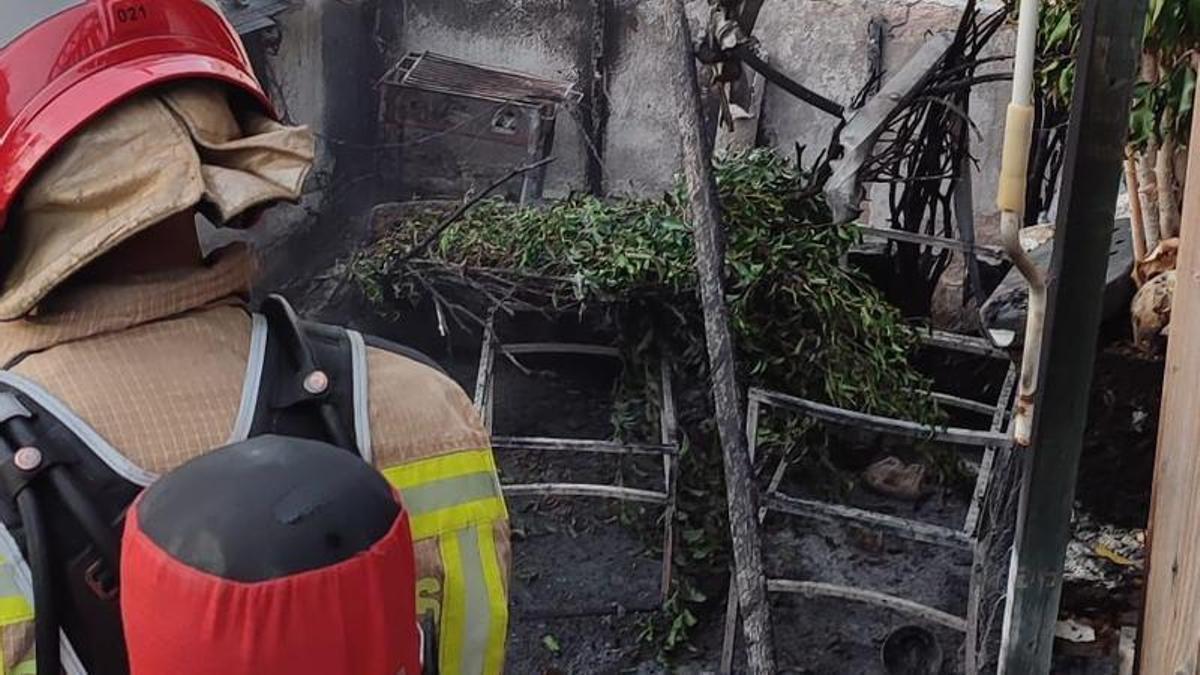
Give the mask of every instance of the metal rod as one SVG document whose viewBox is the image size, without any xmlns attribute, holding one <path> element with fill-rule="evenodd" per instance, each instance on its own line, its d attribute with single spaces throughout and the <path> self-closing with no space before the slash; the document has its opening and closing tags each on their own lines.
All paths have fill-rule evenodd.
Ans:
<svg viewBox="0 0 1200 675">
<path fill-rule="evenodd" d="M 608 346 L 572 343 L 517 343 L 499 345 L 499 350 L 505 353 L 513 355 L 524 354 L 562 354 L 587 355 L 619 359 L 623 358 L 618 348 Z"/>
<path fill-rule="evenodd" d="M 886 609 L 917 618 L 960 632 L 966 632 L 966 621 L 962 618 L 910 600 L 875 591 L 820 582 L 772 579 L 767 581 L 769 592 L 796 594 L 811 598 L 826 597 L 861 603 Z"/>
<path fill-rule="evenodd" d="M 853 427 L 860 430 L 872 431 L 897 436 L 962 445 L 983 447 L 994 446 L 998 447 L 1011 445 L 1011 438 L 1006 434 L 991 431 L 975 430 L 949 427 L 945 428 L 936 428 L 912 422 L 851 411 L 775 392 L 752 388 L 749 395 L 754 399 L 766 404 L 800 412 L 812 418 L 837 425 Z"/>
<path fill-rule="evenodd" d="M 932 399 L 944 406 L 981 414 L 992 416 L 996 411 L 996 406 L 952 395 L 939 392 L 926 392 Z"/>
<path fill-rule="evenodd" d="M 663 456 L 664 488 L 668 498 L 667 508 L 664 514 L 664 534 L 662 562 L 661 595 L 660 600 L 664 606 L 669 600 L 672 580 L 675 543 L 675 523 L 679 477 L 678 466 L 679 461 L 676 410 L 672 383 L 673 365 L 671 360 L 664 355 L 659 362 L 661 398 L 660 419 L 660 441 L 672 448 L 671 454 Z"/>
<path fill-rule="evenodd" d="M 965 254 L 972 258 L 984 258 L 993 263 L 1003 263 L 1006 259 L 1004 250 L 998 247 L 979 244 L 965 241 L 889 228 L 883 228 L 857 223 L 856 227 L 863 235 L 957 251 Z"/>
<path fill-rule="evenodd" d="M 969 144 L 970 134 L 966 134 L 968 152 L 964 153 L 961 163 L 960 176 L 954 191 L 954 207 L 955 219 L 962 242 L 971 250 L 975 250 L 979 247 L 976 242 L 973 174 L 974 166 L 969 155 Z M 987 298 L 983 287 L 978 255 L 970 252 L 964 252 L 969 292 L 976 302 L 976 307 L 982 307 Z"/>
<path fill-rule="evenodd" d="M 982 505 L 991 481 L 991 474 L 996 454 L 996 448 L 989 447 L 985 449 L 970 506 L 964 521 L 964 532 L 970 536 L 975 536 Z M 1017 375 L 1016 366 L 1010 366 L 1001 389 L 991 427 L 991 431 L 1000 431 L 1004 426 L 1004 421 L 1008 412 Z"/>
<path fill-rule="evenodd" d="M 969 354 L 984 356 L 998 360 L 1010 360 L 1009 354 L 1005 351 L 997 348 L 988 340 L 950 332 L 933 330 L 934 331 L 921 331 L 920 340 L 923 345 Z"/>
<path fill-rule="evenodd" d="M 493 449 L 511 451 L 539 451 L 552 452 L 559 451 L 627 455 L 670 456 L 677 453 L 677 447 L 670 445 L 646 444 L 634 444 L 599 440 L 555 438 L 495 436 L 492 441 Z"/>
<path fill-rule="evenodd" d="M 668 503 L 668 495 L 653 491 L 605 485 L 574 483 L 540 483 L 536 484 L 509 484 L 501 485 L 506 496 L 556 496 L 605 498 L 659 504 Z"/>
<path fill-rule="evenodd" d="M 958 549 L 969 549 L 971 540 L 965 533 L 960 530 L 904 519 L 889 515 L 845 506 L 810 500 L 801 499 L 778 494 L 767 495 L 764 501 L 769 511 L 784 513 L 794 516 L 824 520 L 847 520 L 870 526 L 889 530 L 907 539 L 928 544 Z"/>
</svg>

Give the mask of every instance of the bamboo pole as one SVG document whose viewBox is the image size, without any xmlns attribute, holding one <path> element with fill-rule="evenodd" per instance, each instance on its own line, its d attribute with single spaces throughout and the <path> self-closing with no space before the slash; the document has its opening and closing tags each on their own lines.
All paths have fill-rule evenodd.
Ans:
<svg viewBox="0 0 1200 675">
<path fill-rule="evenodd" d="M 1062 573 L 1066 546 L 1069 539 L 1076 476 L 1086 418 L 1116 202 L 1146 0 L 1088 0 L 1084 5 L 1061 196 L 1052 263 L 1031 444 L 1024 454 L 1024 470 L 1002 648 L 1001 675 L 1030 675 L 1050 672 L 1054 634 L 1062 588 Z"/>
<path fill-rule="evenodd" d="M 1136 161 L 1129 149 L 1124 165 L 1127 195 L 1128 195 L 1131 215 L 1131 237 L 1133 248 L 1135 265 L 1145 259 L 1148 252 L 1143 209 L 1139 192 L 1139 183 L 1137 175 Z"/>
<path fill-rule="evenodd" d="M 753 480 L 736 374 L 736 367 L 723 282 L 724 256 L 719 205 L 711 163 L 711 143 L 704 133 L 700 94 L 683 0 L 663 0 L 666 35 L 680 130 L 683 169 L 687 185 L 718 432 L 722 443 L 736 583 L 750 673 L 768 675 L 776 672 L 769 606 L 757 523 L 758 499 Z"/>
<path fill-rule="evenodd" d="M 1200 455 L 1195 451 L 1200 440 L 1200 418 L 1195 411 L 1195 396 L 1200 387 L 1200 246 L 1195 228 L 1184 227 L 1181 236 L 1170 335 L 1168 346 L 1152 496 L 1149 537 L 1150 555 L 1140 649 L 1142 673 L 1200 673 L 1200 531 L 1200 495 L 1196 487 L 1200 479 Z M 1183 223 L 1200 219 L 1200 186 L 1188 184 L 1183 197 Z M 1188 175 L 1200 175 L 1200 147 L 1190 149 Z M 1200 115 L 1193 115 L 1192 139 L 1200 139 Z"/>
<path fill-rule="evenodd" d="M 1161 125 L 1163 129 L 1163 141 L 1158 153 L 1155 172 L 1157 182 L 1160 237 L 1164 240 L 1179 236 L 1180 206 L 1176 195 L 1175 156 L 1178 146 L 1173 129 L 1175 122 L 1175 112 L 1169 108 L 1163 114 Z"/>
<path fill-rule="evenodd" d="M 1147 252 L 1154 250 L 1163 237 L 1160 224 L 1159 194 L 1156 167 L 1158 162 L 1158 142 L 1153 132 L 1147 142 L 1146 148 L 1138 155 L 1134 155 L 1139 196 L 1143 209 L 1143 226 L 1146 242 Z M 1160 77 L 1157 54 L 1151 49 L 1142 54 L 1140 81 L 1153 85 Z"/>
</svg>

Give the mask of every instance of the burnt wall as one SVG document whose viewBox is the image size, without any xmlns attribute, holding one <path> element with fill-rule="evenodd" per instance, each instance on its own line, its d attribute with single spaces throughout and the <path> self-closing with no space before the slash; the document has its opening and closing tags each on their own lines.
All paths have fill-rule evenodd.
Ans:
<svg viewBox="0 0 1200 675">
<path fill-rule="evenodd" d="M 260 74 L 290 121 L 308 124 L 318 133 L 319 159 L 302 205 L 277 208 L 249 237 L 267 251 L 267 287 L 306 285 L 311 296 L 313 273 L 350 254 L 368 234 L 367 213 L 375 203 L 418 197 L 400 169 L 419 152 L 384 137 L 379 124 L 379 79 L 405 52 L 429 50 L 457 58 L 574 82 L 585 97 L 574 109 L 560 113 L 555 124 L 554 164 L 546 172 L 545 195 L 552 198 L 582 189 L 603 194 L 653 195 L 671 187 L 678 168 L 678 138 L 659 0 L 296 0 L 296 8 L 278 18 L 278 28 L 255 34 L 247 40 Z M 881 20 L 887 25 L 882 57 L 885 70 L 893 73 L 930 33 L 955 27 L 965 0 L 769 0 L 764 7 L 757 32 L 774 65 L 837 101 L 847 102 L 867 79 L 871 61 L 868 24 Z M 971 109 L 980 130 L 975 151 L 982 167 L 976 183 L 979 238 L 987 241 L 994 235 L 994 189 L 1005 87 L 983 87 Z M 833 123 L 773 87 L 767 87 L 759 140 L 790 153 L 795 143 L 815 148 L 825 145 Z M 461 191 L 483 187 L 485 175 L 470 168 L 484 150 L 469 144 L 437 158 L 449 174 L 462 174 Z M 687 0 L 694 31 L 706 22 L 709 6 L 707 0 Z M 1008 50 L 1011 36 L 1002 33 L 997 50 Z M 441 193 L 454 192 L 455 185 L 439 186 Z"/>
</svg>

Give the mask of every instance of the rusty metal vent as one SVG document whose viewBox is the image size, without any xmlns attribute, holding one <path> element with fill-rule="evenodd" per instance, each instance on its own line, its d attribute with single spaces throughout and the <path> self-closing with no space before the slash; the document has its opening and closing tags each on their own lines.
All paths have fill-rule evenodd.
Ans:
<svg viewBox="0 0 1200 675">
<path fill-rule="evenodd" d="M 217 4 L 238 33 L 244 35 L 275 25 L 272 17 L 290 8 L 292 4 L 290 0 L 218 0 Z"/>
<path fill-rule="evenodd" d="M 475 64 L 426 51 L 408 53 L 384 77 L 383 83 L 428 91 L 498 102 L 530 105 L 578 103 L 582 96 L 570 82 L 543 79 L 528 74 Z"/>
</svg>

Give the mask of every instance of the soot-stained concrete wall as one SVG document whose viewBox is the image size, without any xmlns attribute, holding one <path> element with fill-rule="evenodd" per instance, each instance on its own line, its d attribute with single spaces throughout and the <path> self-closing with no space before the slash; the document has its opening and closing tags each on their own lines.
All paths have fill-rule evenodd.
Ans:
<svg viewBox="0 0 1200 675">
<path fill-rule="evenodd" d="M 403 159 L 404 148 L 379 147 L 377 81 L 405 52 L 426 50 L 575 83 L 586 96 L 577 109 L 561 113 L 556 124 L 555 161 L 547 173 L 546 196 L 599 187 L 607 194 L 654 195 L 670 187 L 679 166 L 677 122 L 670 88 L 661 0 L 297 0 L 297 8 L 278 17 L 279 29 L 255 34 L 246 41 L 262 78 L 289 120 L 310 125 L 318 134 L 318 161 L 303 204 L 276 209 L 249 238 L 288 255 L 268 256 L 268 279 L 286 279 L 343 257 L 367 235 L 366 214 L 375 202 L 406 199 L 405 186 L 386 170 L 386 159 Z M 868 23 L 878 17 L 887 25 L 883 53 L 884 70 L 894 73 L 931 32 L 954 29 L 966 0 L 766 0 L 756 32 L 773 63 L 798 80 L 840 102 L 847 104 L 868 78 Z M 980 133 L 974 149 L 982 170 L 976 177 L 976 202 L 981 240 L 995 238 L 996 211 L 993 203 L 1007 87 L 1004 83 L 980 86 L 970 110 Z M 789 154 L 795 143 L 819 149 L 827 143 L 834 121 L 771 86 L 765 97 L 761 139 Z M 699 31 L 708 16 L 707 0 L 687 0 L 694 31 Z M 994 48 L 1001 53 L 1011 49 L 1011 29 L 1004 29 Z M 598 127 L 604 132 L 595 144 L 588 138 Z"/>
<path fill-rule="evenodd" d="M 581 91 L 589 92 L 597 30 L 605 31 L 602 63 L 606 98 L 599 107 L 586 97 L 580 112 L 559 116 L 555 153 L 560 158 L 548 173 L 547 195 L 587 188 L 586 170 L 589 153 L 601 159 L 605 192 L 647 195 L 669 188 L 678 167 L 677 129 L 666 61 L 660 0 L 408 0 L 402 2 L 403 25 L 394 54 L 427 49 L 458 57 L 527 71 L 534 74 L 577 81 Z M 868 23 L 879 18 L 885 27 L 883 62 L 885 73 L 895 72 L 923 43 L 930 32 L 953 31 L 960 19 L 966 0 L 766 0 L 756 31 L 772 62 L 794 78 L 846 105 L 869 78 Z M 998 221 L 994 198 L 1007 85 L 1003 83 L 978 86 L 971 112 L 979 131 L 974 151 L 981 167 L 975 178 L 980 235 L 984 241 L 993 238 Z M 762 139 L 789 154 L 796 143 L 815 149 L 826 146 L 835 123 L 832 118 L 770 86 L 764 101 Z M 600 107 L 606 114 L 606 131 L 598 149 L 591 148 L 581 120 Z M 691 0 L 686 4 L 695 32 L 706 20 L 709 4 L 704 0 Z M 993 48 L 1000 52 L 1011 48 L 1011 30 L 1003 29 Z M 603 26 L 597 27 L 596 3 L 604 3 Z M 880 220 L 881 209 L 876 208 L 872 219 Z"/>
<path fill-rule="evenodd" d="M 278 27 L 251 34 L 244 39 L 255 69 L 281 115 L 289 123 L 308 125 L 316 134 L 317 157 L 301 203 L 276 205 L 252 230 L 241 232 L 223 230 L 206 232 L 206 243 L 212 246 L 238 239 L 251 241 L 263 254 L 263 290 L 283 289 L 296 298 L 313 293 L 312 275 L 329 267 L 369 237 L 367 215 L 373 204 L 396 196 L 400 190 L 380 175 L 375 123 L 378 99 L 373 86 L 383 71 L 386 61 L 380 45 L 386 43 L 386 33 L 380 28 L 376 3 L 335 0 L 306 0 L 298 8 L 277 17 Z"/>
</svg>

